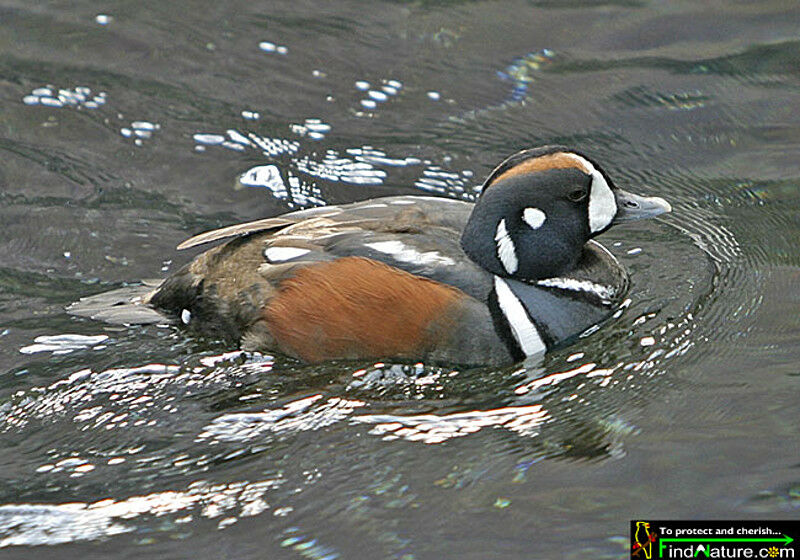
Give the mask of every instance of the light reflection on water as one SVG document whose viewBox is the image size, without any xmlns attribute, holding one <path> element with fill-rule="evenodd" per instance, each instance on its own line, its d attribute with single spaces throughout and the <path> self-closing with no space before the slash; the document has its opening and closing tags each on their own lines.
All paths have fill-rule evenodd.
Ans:
<svg viewBox="0 0 800 560">
<path fill-rule="evenodd" d="M 727 7 L 724 39 L 716 39 L 720 16 L 709 7 L 628 6 L 515 8 L 501 4 L 387 6 L 378 13 L 344 2 L 319 15 L 302 6 L 239 9 L 221 14 L 172 7 L 98 16 L 95 9 L 51 21 L 25 7 L 11 9 L 9 55 L 0 58 L 7 93 L 0 215 L 0 434 L 0 546 L 28 553 L 23 545 L 92 542 L 125 534 L 204 543 L 203 519 L 213 521 L 213 540 L 230 538 L 245 517 L 259 519 L 249 542 L 275 545 L 289 557 L 437 558 L 442 557 L 564 557 L 564 550 L 618 558 L 626 547 L 618 521 L 649 513 L 678 517 L 797 513 L 797 481 L 785 473 L 797 460 L 781 445 L 796 429 L 796 350 L 800 327 L 784 311 L 797 303 L 797 202 L 796 43 L 793 10 L 771 4 L 755 10 Z M 277 357 L 247 354 L 157 327 L 117 329 L 64 316 L 63 305 L 116 283 L 158 276 L 186 260 L 173 246 L 200 230 L 304 207 L 399 193 L 424 193 L 472 201 L 485 172 L 505 154 L 530 145 L 557 142 L 578 146 L 601 162 L 620 187 L 668 197 L 675 211 L 663 220 L 610 230 L 601 239 L 633 273 L 629 299 L 612 320 L 538 363 L 498 370 L 433 367 L 424 365 L 335 363 L 308 367 Z M 71 36 L 70 50 L 51 42 Z"/>
<path fill-rule="evenodd" d="M 508 406 L 422 414 L 369 412 L 382 403 L 318 393 L 259 411 L 222 413 L 188 439 L 201 444 L 234 443 L 237 449 L 224 453 L 224 460 L 232 460 L 249 452 L 261 453 L 272 435 L 322 430 L 337 424 L 366 425 L 369 433 L 386 442 L 399 439 L 437 445 L 487 429 L 502 428 L 527 439 L 539 437 L 545 423 L 558 424 L 584 415 L 608 434 L 606 451 L 617 457 L 623 453 L 614 441 L 620 428 L 614 414 L 604 420 L 591 407 L 599 389 L 635 392 L 643 387 L 640 380 L 662 370 L 665 361 L 686 353 L 691 346 L 692 313 L 688 313 L 683 324 L 668 323 L 658 328 L 659 341 L 669 341 L 670 348 L 650 349 L 640 334 L 634 334 L 640 346 L 647 346 L 650 353 L 638 361 L 621 361 L 601 369 L 595 362 L 577 363 L 573 354 L 563 357 L 564 371 L 533 365 L 511 372 L 508 379 L 524 380 L 508 388 Z M 132 368 L 117 368 L 95 373 L 85 368 L 47 387 L 31 389 L 27 394 L 18 393 L 11 407 L 5 406 L 0 418 L 3 431 L 24 429 L 30 421 L 51 422 L 55 416 L 68 416 L 80 431 L 156 428 L 164 421 L 163 415 L 181 414 L 182 405 L 174 396 L 200 392 L 217 383 L 227 382 L 234 371 L 239 378 L 268 375 L 274 366 L 273 358 L 236 351 L 199 358 L 196 367 L 154 364 Z M 379 364 L 345 374 L 350 380 L 343 390 L 368 395 L 378 386 L 412 395 L 447 394 L 446 385 L 457 383 L 460 371 L 426 367 Z M 112 507 L 85 505 L 92 513 L 88 532 L 106 530 L 108 535 L 121 530 L 110 518 L 130 518 L 118 513 L 134 502 L 137 514 L 161 515 L 192 507 L 204 498 L 196 493 L 176 497 L 174 510 L 163 509 L 163 499 L 174 494 L 169 492 L 117 503 Z M 138 460 L 142 466 L 154 461 L 177 468 L 205 469 L 210 462 L 208 454 L 182 454 L 172 457 L 136 458 L 145 450 L 143 446 L 116 447 L 106 456 L 102 452 L 93 459 L 111 466 Z M 92 460 L 72 454 L 65 458 L 54 457 L 37 468 L 39 474 L 83 476 L 96 469 Z M 4 542 L 13 543 L 36 539 L 41 527 L 24 523 Z M 77 507 L 71 504 L 64 509 L 30 505 L 57 516 L 60 534 L 69 532 L 70 517 L 63 514 Z M 264 398 L 258 390 L 238 397 L 242 403 Z M 644 326 L 654 313 L 634 319 L 633 326 Z M 8 506 L 15 515 L 28 515 L 33 510 Z M 570 433 L 557 435 L 558 439 L 581 437 Z M 93 538 L 78 536 L 84 529 L 75 528 L 77 538 Z M 240 500 L 235 496 L 226 499 L 234 504 Z M 562 392 L 558 386 L 570 383 Z"/>
<path fill-rule="evenodd" d="M 258 515 L 271 508 L 265 498 L 270 490 L 283 484 L 280 479 L 236 482 L 225 484 L 216 484 L 206 481 L 192 482 L 185 491 L 170 491 L 132 497 L 119 501 L 106 499 L 91 503 L 75 502 L 55 505 L 43 504 L 0 505 L 0 524 L 8 528 L 0 542 L 0 547 L 26 545 L 56 544 L 103 538 L 135 530 L 135 525 L 129 522 L 143 515 L 158 517 L 169 515 L 175 516 L 171 522 L 177 526 L 191 521 L 193 515 L 219 520 L 218 527 L 223 528 L 235 522 L 238 518 Z"/>
</svg>

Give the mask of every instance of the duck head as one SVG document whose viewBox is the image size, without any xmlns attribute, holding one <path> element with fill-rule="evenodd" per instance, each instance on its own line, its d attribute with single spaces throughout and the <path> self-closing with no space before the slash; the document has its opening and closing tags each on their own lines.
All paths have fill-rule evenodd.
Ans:
<svg viewBox="0 0 800 560">
<path fill-rule="evenodd" d="M 670 204 L 660 197 L 646 197 L 630 193 L 616 187 L 598 165 L 585 156 L 562 146 L 547 146 L 522 151 L 507 158 L 487 178 L 461 238 L 462 247 L 471 259 L 495 275 L 529 281 L 563 275 L 576 265 L 588 240 L 616 224 L 655 216 L 672 210 Z"/>
</svg>

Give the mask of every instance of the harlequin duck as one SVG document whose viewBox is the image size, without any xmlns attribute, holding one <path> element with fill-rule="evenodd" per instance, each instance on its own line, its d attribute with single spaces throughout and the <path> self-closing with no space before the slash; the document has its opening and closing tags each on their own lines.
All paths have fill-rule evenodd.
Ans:
<svg viewBox="0 0 800 560">
<path fill-rule="evenodd" d="M 180 250 L 223 239 L 230 240 L 205 252 L 155 287 L 128 288 L 80 300 L 70 312 L 119 323 L 164 322 L 165 315 L 186 324 L 193 331 L 238 342 L 244 350 L 277 351 L 311 363 L 331 359 L 394 359 L 459 364 L 508 364 L 565 344 L 614 313 L 628 287 L 627 273 L 614 256 L 592 238 L 615 224 L 669 212 L 670 206 L 663 198 L 638 196 L 616 188 L 595 162 L 560 145 L 524 150 L 509 157 L 488 175 L 476 204 L 427 196 L 391 196 L 340 206 L 320 207 L 206 232 L 181 243 Z"/>
</svg>

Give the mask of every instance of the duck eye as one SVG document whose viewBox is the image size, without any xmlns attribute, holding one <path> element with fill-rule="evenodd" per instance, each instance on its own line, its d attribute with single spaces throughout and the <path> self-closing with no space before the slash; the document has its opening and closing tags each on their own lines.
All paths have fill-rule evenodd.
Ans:
<svg viewBox="0 0 800 560">
<path fill-rule="evenodd" d="M 588 194 L 588 190 L 582 188 L 578 188 L 573 190 L 567 195 L 569 199 L 574 202 L 579 202 L 585 199 Z"/>
</svg>

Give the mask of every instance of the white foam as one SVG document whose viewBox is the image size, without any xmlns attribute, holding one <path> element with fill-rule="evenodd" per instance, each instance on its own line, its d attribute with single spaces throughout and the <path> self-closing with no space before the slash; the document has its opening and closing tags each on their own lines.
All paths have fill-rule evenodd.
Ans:
<svg viewBox="0 0 800 560">
<path fill-rule="evenodd" d="M 273 165 L 263 165 L 252 168 L 244 173 L 239 177 L 239 181 L 242 185 L 254 187 L 264 187 L 270 190 L 276 198 L 283 199 L 288 198 L 288 191 L 277 166 Z"/>
<path fill-rule="evenodd" d="M 201 144 L 210 145 L 216 145 L 221 144 L 225 141 L 225 137 L 221 135 L 217 134 L 196 133 L 193 136 L 194 141 Z"/>
<path fill-rule="evenodd" d="M 49 335 L 39 336 L 34 339 L 34 344 L 24 347 L 19 350 L 21 354 L 32 354 L 42 352 L 52 352 L 56 354 L 62 354 L 95 346 L 109 339 L 108 335 L 100 335 L 90 336 L 74 334 L 62 334 L 60 335 Z"/>
</svg>

